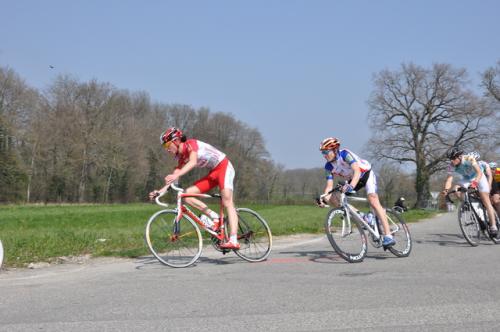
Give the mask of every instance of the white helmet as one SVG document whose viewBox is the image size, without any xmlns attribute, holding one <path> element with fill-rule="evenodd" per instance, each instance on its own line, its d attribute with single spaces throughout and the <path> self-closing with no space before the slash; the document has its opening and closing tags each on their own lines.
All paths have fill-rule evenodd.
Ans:
<svg viewBox="0 0 500 332">
<path fill-rule="evenodd" d="M 480 156 L 481 157 L 479 152 L 475 151 L 473 151 L 468 153 L 467 152 L 467 156 L 469 156 L 473 157 L 476 161 L 480 160 Z"/>
</svg>

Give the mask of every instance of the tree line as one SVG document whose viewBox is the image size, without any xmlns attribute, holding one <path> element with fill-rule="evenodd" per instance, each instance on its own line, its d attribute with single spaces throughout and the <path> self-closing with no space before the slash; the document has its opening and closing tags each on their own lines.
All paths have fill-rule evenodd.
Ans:
<svg viewBox="0 0 500 332">
<path fill-rule="evenodd" d="M 272 160 L 261 133 L 227 113 L 213 112 L 207 108 L 196 109 L 187 105 L 152 102 L 147 92 L 133 92 L 117 88 L 108 83 L 93 80 L 82 82 L 68 75 L 58 76 L 43 92 L 31 87 L 11 68 L 0 67 L 0 202 L 86 202 L 105 203 L 143 201 L 150 190 L 161 185 L 163 178 L 175 163 L 162 149 L 158 135 L 167 127 L 178 126 L 189 136 L 206 141 L 227 153 L 236 169 L 235 199 L 260 202 L 284 202 L 309 201 L 323 190 L 325 173 L 321 168 L 289 170 Z M 458 69 L 446 64 L 435 64 L 430 69 L 407 63 L 395 70 L 384 70 L 374 75 L 374 88 L 369 100 L 369 121 L 374 136 L 366 145 L 365 154 L 376 167 L 384 202 L 388 205 L 397 196 L 403 194 L 421 204 L 428 199 L 433 177 L 443 172 L 446 162 L 446 150 L 455 145 L 484 152 L 484 158 L 498 159 L 500 91 L 500 63 L 482 73 L 482 96 L 473 92 L 465 69 Z M 181 179 L 186 186 L 202 175 L 203 171 L 195 170 Z M 416 171 L 406 172 L 400 167 L 405 164 L 412 164 Z"/>
<path fill-rule="evenodd" d="M 282 182 L 290 178 L 287 171 L 271 159 L 260 131 L 236 119 L 233 115 L 211 111 L 206 108 L 195 109 L 186 105 L 153 103 L 146 92 L 132 92 L 118 89 L 109 84 L 96 81 L 82 82 L 70 76 L 60 76 L 42 93 L 31 87 L 12 69 L 0 67 L 0 202 L 93 202 L 98 203 L 142 201 L 150 190 L 162 186 L 163 178 L 175 165 L 175 161 L 167 156 L 160 144 L 160 135 L 167 127 L 176 126 L 182 128 L 187 135 L 206 141 L 224 151 L 230 158 L 236 169 L 235 194 L 238 199 L 265 202 L 295 199 L 315 191 L 308 177 L 304 177 L 299 194 L 290 184 Z M 188 185 L 203 174 L 203 170 L 195 170 L 183 177 L 181 184 Z"/>
</svg>

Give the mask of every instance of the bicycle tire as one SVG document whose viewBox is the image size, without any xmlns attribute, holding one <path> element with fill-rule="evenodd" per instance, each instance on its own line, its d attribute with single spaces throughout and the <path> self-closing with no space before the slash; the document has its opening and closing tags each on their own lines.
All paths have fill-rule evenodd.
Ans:
<svg viewBox="0 0 500 332">
<path fill-rule="evenodd" d="M 480 241 L 481 233 L 480 225 L 476 215 L 472 210 L 472 206 L 468 204 L 461 204 L 460 208 L 458 212 L 458 219 L 460 228 L 464 237 L 469 244 L 474 247 L 479 245 Z"/>
<path fill-rule="evenodd" d="M 240 250 L 234 250 L 236 255 L 245 260 L 251 262 L 260 262 L 266 260 L 272 249 L 272 236 L 271 231 L 267 223 L 259 214 L 252 210 L 247 208 L 238 208 L 236 209 L 238 216 L 238 240 L 240 244 Z"/>
<path fill-rule="evenodd" d="M 341 208 L 335 208 L 328 212 L 325 223 L 325 232 L 330 243 L 337 254 L 346 261 L 352 263 L 362 262 L 367 253 L 367 238 L 361 226 L 351 218 L 350 225 L 348 225 L 348 221 L 346 217 L 346 211 Z"/>
<path fill-rule="evenodd" d="M 410 232 L 408 227 L 403 218 L 401 213 L 394 211 L 390 209 L 386 209 L 386 213 L 391 233 L 393 237 L 396 242 L 396 244 L 388 248 L 391 253 L 398 257 L 408 257 L 412 249 L 412 240 Z"/>
<path fill-rule="evenodd" d="M 180 268 L 187 267 L 195 263 L 200 256 L 202 251 L 202 238 L 200 230 L 194 221 L 184 215 L 178 223 L 175 221 L 177 217 L 177 212 L 173 210 L 163 210 L 154 214 L 147 222 L 145 233 L 145 240 L 150 251 L 162 264 L 176 268 Z"/>
</svg>

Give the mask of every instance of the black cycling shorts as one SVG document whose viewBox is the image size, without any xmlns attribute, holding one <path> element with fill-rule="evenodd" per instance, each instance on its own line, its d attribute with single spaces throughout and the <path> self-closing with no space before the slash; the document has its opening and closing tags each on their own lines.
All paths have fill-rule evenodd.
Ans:
<svg viewBox="0 0 500 332">
<path fill-rule="evenodd" d="M 368 170 L 359 180 L 358 183 L 355 188 L 352 188 L 356 191 L 358 191 L 366 186 L 366 183 L 370 175 L 371 171 L 372 170 Z M 350 182 L 352 179 L 349 180 L 349 181 Z"/>
</svg>

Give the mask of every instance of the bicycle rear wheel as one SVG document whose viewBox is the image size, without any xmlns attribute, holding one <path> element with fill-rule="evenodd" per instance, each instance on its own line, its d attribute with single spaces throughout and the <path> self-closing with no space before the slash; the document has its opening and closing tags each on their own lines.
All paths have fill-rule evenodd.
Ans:
<svg viewBox="0 0 500 332">
<path fill-rule="evenodd" d="M 472 246 L 478 246 L 480 240 L 481 234 L 481 230 L 476 216 L 472 210 L 472 207 L 468 204 L 462 204 L 458 212 L 458 217 L 460 228 L 467 242 Z"/>
<path fill-rule="evenodd" d="M 367 242 L 366 235 L 359 224 L 352 220 L 348 220 L 345 209 L 337 208 L 329 211 L 326 219 L 325 226 L 326 234 L 330 243 L 337 254 L 347 261 L 353 263 L 362 261 L 366 255 L 367 251 Z"/>
<path fill-rule="evenodd" d="M 401 257 L 406 257 L 410 254 L 412 247 L 412 241 L 410 232 L 407 225 L 404 221 L 401 213 L 396 212 L 390 209 L 387 209 L 386 212 L 387 217 L 392 236 L 396 242 L 395 246 L 389 247 L 389 251 L 396 256 Z"/>
<path fill-rule="evenodd" d="M 270 254 L 272 247 L 272 236 L 271 231 L 265 220 L 253 210 L 245 208 L 237 208 L 238 220 L 238 240 L 240 244 L 240 249 L 233 252 L 241 258 L 250 262 L 259 262 L 265 260 Z"/>
<path fill-rule="evenodd" d="M 201 254 L 202 248 L 202 237 L 199 229 L 195 222 L 185 216 L 176 223 L 177 212 L 173 210 L 163 210 L 154 214 L 149 220 L 146 226 L 145 237 L 146 242 L 150 251 L 161 263 L 171 267 L 179 268 L 188 266 L 194 263 L 198 259 Z"/>
</svg>

